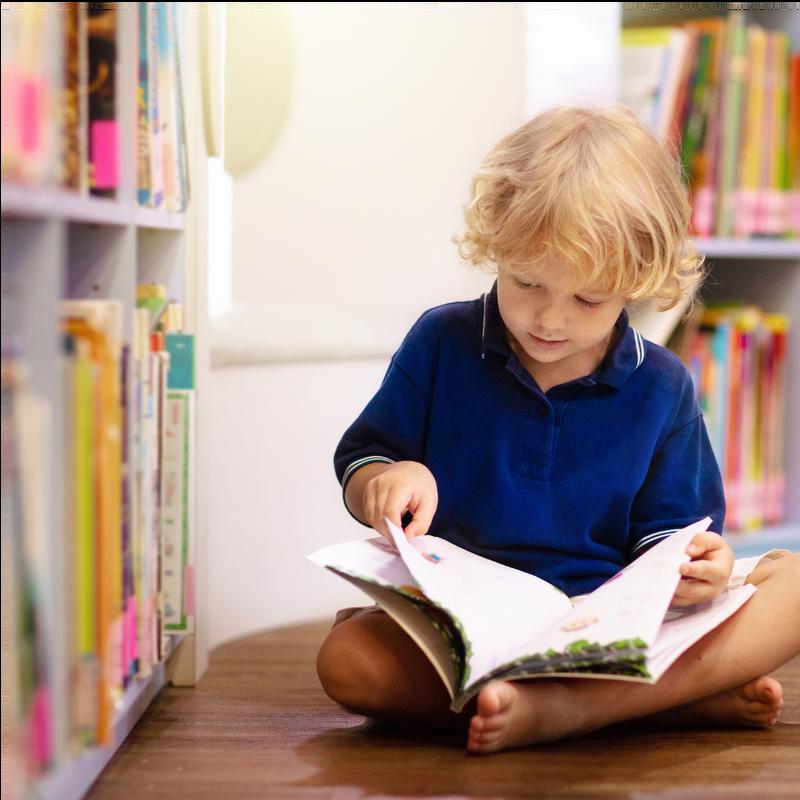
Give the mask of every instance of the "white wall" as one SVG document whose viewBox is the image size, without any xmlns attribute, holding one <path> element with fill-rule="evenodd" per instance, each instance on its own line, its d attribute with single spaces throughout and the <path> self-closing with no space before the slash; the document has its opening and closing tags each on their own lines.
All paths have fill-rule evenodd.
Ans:
<svg viewBox="0 0 800 800">
<path fill-rule="evenodd" d="M 366 603 L 365 596 L 304 560 L 305 554 L 327 544 L 369 534 L 345 512 L 331 462 L 339 438 L 378 387 L 389 355 L 422 310 L 448 300 L 477 297 L 491 280 L 460 265 L 450 237 L 460 228 L 472 172 L 498 138 L 521 122 L 538 97 L 553 97 L 548 81 L 559 80 L 561 101 L 612 100 L 614 67 L 607 54 L 593 61 L 587 44 L 574 93 L 563 71 L 557 74 L 539 57 L 525 76 L 525 42 L 536 47 L 537 36 L 547 38 L 552 59 L 559 61 L 573 39 L 555 44 L 553 22 L 539 15 L 576 13 L 557 4 L 484 4 L 469 5 L 289 6 L 294 58 L 294 86 L 286 127 L 268 159 L 233 184 L 233 316 L 212 320 L 212 364 L 230 366 L 212 370 L 209 404 L 211 411 L 209 525 L 210 637 L 212 645 L 252 631 L 332 615 L 338 606 Z M 594 33 L 606 54 L 605 40 L 615 35 L 617 4 L 604 4 L 604 29 L 595 11 L 571 27 Z M 306 359 L 306 363 L 276 363 L 288 359 Z"/>
<path fill-rule="evenodd" d="M 292 9 L 289 16 L 294 43 L 294 89 L 286 127 L 272 154 L 256 169 L 235 181 L 233 196 L 233 299 L 235 304 L 268 303 L 285 307 L 332 306 L 345 312 L 366 307 L 403 315 L 410 325 L 421 310 L 445 300 L 476 296 L 486 279 L 463 268 L 449 239 L 459 227 L 472 173 L 495 140 L 524 119 L 524 17 L 520 4 L 453 8 L 413 6 L 375 7 L 368 4 L 329 9 L 317 7 Z"/>
<path fill-rule="evenodd" d="M 238 346 L 222 334 L 233 332 L 217 320 L 216 363 L 229 361 L 233 350 L 268 352 L 272 361 L 304 355 L 291 345 L 325 337 L 342 342 L 343 355 L 352 354 L 352 333 L 368 319 L 383 352 L 398 345 L 403 332 L 425 308 L 454 299 L 479 296 L 491 280 L 461 265 L 450 237 L 458 230 L 472 172 L 497 138 L 523 120 L 523 14 L 519 5 L 488 8 L 378 8 L 300 9 L 289 12 L 294 37 L 295 87 L 286 128 L 272 155 L 253 172 L 235 180 L 233 190 L 233 300 L 238 309 Z M 378 387 L 388 362 L 385 356 L 366 360 L 254 365 L 213 370 L 208 401 L 211 414 L 209 524 L 210 639 L 212 646 L 251 631 L 330 615 L 342 605 L 365 603 L 364 596 L 304 560 L 305 555 L 323 545 L 369 534 L 345 512 L 331 462 L 340 436 Z"/>
<path fill-rule="evenodd" d="M 207 404 L 212 420 L 207 445 L 212 457 L 208 503 L 210 539 L 207 551 L 211 597 L 208 616 L 209 636 L 212 645 L 253 631 L 331 615 L 339 607 L 368 604 L 364 596 L 339 578 L 304 560 L 306 555 L 324 545 L 370 535 L 370 531 L 353 520 L 342 506 L 341 490 L 334 476 L 332 457 L 339 438 L 377 388 L 387 366 L 385 360 L 368 360 L 346 363 L 265 365 L 214 370 Z"/>
</svg>

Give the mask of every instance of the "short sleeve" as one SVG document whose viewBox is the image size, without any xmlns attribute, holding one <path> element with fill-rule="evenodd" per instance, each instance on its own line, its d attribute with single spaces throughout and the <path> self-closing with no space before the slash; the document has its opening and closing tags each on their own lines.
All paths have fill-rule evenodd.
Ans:
<svg viewBox="0 0 800 800">
<path fill-rule="evenodd" d="M 425 453 L 425 436 L 429 411 L 429 402 L 432 361 L 435 357 L 434 346 L 423 316 L 409 333 L 392 359 L 379 389 L 364 409 L 343 435 L 334 453 L 334 467 L 336 475 L 344 491 L 350 478 L 360 468 L 372 462 L 392 463 L 404 460 L 423 461 Z"/>
<path fill-rule="evenodd" d="M 629 541 L 629 554 L 631 559 L 635 559 L 660 540 L 680 529 L 707 516 L 713 520 L 709 529 L 722 534 L 725 514 L 725 501 L 722 480 L 718 464 L 710 442 L 703 417 L 691 391 L 683 403 L 675 424 L 653 457 L 645 482 L 635 497 L 632 508 Z"/>
</svg>

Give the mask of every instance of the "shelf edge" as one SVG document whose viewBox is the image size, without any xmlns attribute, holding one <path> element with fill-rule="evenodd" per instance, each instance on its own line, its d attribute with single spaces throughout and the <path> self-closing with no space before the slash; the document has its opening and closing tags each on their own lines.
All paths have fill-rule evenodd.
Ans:
<svg viewBox="0 0 800 800">
<path fill-rule="evenodd" d="M 42 776 L 34 785 L 34 796 L 39 800 L 80 800 L 89 790 L 126 739 L 144 712 L 156 697 L 165 684 L 166 665 L 184 636 L 167 635 L 166 654 L 164 660 L 154 667 L 150 677 L 135 683 L 126 690 L 122 707 L 115 718 L 112 743 L 104 747 L 93 748 L 64 763 L 53 771 Z"/>
</svg>

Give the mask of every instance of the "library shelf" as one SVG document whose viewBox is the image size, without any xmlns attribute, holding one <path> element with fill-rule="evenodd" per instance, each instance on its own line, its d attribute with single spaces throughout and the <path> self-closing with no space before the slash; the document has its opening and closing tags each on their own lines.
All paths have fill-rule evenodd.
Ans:
<svg viewBox="0 0 800 800">
<path fill-rule="evenodd" d="M 148 677 L 134 682 L 126 689 L 121 706 L 117 712 L 113 728 L 112 742 L 104 747 L 95 747 L 66 762 L 63 766 L 43 776 L 34 785 L 33 796 L 40 800 L 78 800 L 86 794 L 134 727 L 141 716 L 166 683 L 166 668 L 169 660 L 183 639 L 184 635 L 168 635 L 166 639 L 166 658 L 156 665 Z"/>
<path fill-rule="evenodd" d="M 795 552 L 800 552 L 800 522 L 790 521 L 784 523 L 766 526 L 752 531 L 734 532 L 727 533 L 723 535 L 731 546 L 736 557 L 740 558 L 760 555 L 772 549 L 785 549 Z"/>
<path fill-rule="evenodd" d="M 138 207 L 134 209 L 133 218 L 134 224 L 139 228 L 170 230 L 183 230 L 185 226 L 185 215 L 180 213 L 170 213 L 159 210 L 142 207 Z"/>
<path fill-rule="evenodd" d="M 732 259 L 784 259 L 789 260 L 800 259 L 800 239 L 751 239 L 717 238 L 694 238 L 693 242 L 699 253 L 708 257 Z"/>
<path fill-rule="evenodd" d="M 68 222 L 125 226 L 131 224 L 139 228 L 170 230 L 185 230 L 185 215 L 180 213 L 169 213 L 161 210 L 131 205 L 114 200 L 89 196 L 80 196 L 74 193 L 57 189 L 48 190 L 4 183 L 2 187 L 2 218 L 58 219 Z"/>
<path fill-rule="evenodd" d="M 114 225 L 128 225 L 131 221 L 131 207 L 117 200 L 88 196 L 81 196 L 71 192 L 57 189 L 47 189 L 2 183 L 2 218 L 26 218 L 57 219 L 72 222 Z"/>
</svg>

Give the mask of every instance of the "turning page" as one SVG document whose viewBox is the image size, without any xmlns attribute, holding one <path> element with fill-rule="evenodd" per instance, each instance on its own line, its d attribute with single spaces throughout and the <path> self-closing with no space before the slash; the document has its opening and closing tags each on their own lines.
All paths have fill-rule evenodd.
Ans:
<svg viewBox="0 0 800 800">
<path fill-rule="evenodd" d="M 462 549 L 440 538 L 428 535 L 408 541 L 403 531 L 386 519 L 387 525 L 400 555 L 426 596 L 449 612 L 460 629 L 466 648 L 466 662 L 462 685 L 466 686 L 500 666 L 529 651 L 530 642 L 571 609 L 570 599 L 557 588 L 532 575 L 492 561 Z"/>
</svg>

